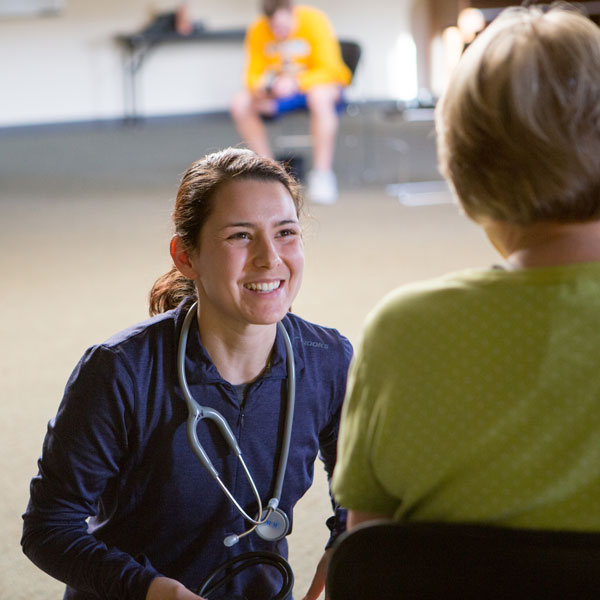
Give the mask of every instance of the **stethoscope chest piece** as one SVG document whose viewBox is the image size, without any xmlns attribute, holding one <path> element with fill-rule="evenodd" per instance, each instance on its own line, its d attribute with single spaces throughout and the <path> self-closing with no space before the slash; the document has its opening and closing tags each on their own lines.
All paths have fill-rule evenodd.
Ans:
<svg viewBox="0 0 600 600">
<path fill-rule="evenodd" d="M 276 510 L 265 509 L 261 515 L 260 521 L 265 521 L 256 527 L 255 532 L 263 539 L 274 542 L 283 539 L 289 531 L 289 520 L 287 516 L 284 512 L 277 508 Z"/>
</svg>

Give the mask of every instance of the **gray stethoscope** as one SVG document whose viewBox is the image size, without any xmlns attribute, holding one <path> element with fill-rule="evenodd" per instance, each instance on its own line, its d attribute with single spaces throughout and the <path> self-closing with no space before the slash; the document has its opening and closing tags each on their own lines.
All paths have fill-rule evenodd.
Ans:
<svg viewBox="0 0 600 600">
<path fill-rule="evenodd" d="M 295 365 L 293 351 L 288 333 L 281 322 L 277 322 L 278 330 L 282 333 L 286 349 L 287 367 L 287 404 L 282 445 L 273 494 L 264 511 L 261 499 L 253 479 L 242 457 L 241 450 L 225 418 L 213 408 L 199 405 L 191 396 L 185 373 L 185 355 L 189 330 L 197 308 L 198 303 L 194 302 L 188 311 L 182 326 L 178 345 L 177 366 L 179 382 L 188 407 L 187 432 L 188 440 L 196 456 L 219 485 L 229 500 L 244 518 L 251 523 L 251 527 L 243 533 L 228 535 L 223 542 L 227 546 L 233 546 L 243 537 L 254 531 L 263 539 L 273 541 L 281 540 L 289 530 L 289 520 L 286 514 L 278 507 L 289 454 L 295 401 Z M 205 419 L 214 421 L 225 440 L 240 462 L 257 501 L 258 507 L 257 515 L 254 519 L 242 508 L 222 480 L 198 439 L 197 428 L 198 422 Z"/>
</svg>

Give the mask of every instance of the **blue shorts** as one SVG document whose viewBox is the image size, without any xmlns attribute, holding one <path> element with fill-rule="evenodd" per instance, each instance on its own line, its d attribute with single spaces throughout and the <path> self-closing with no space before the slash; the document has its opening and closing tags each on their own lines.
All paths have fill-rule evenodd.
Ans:
<svg viewBox="0 0 600 600">
<path fill-rule="evenodd" d="M 307 110 L 308 108 L 306 94 L 298 93 L 291 96 L 276 99 L 276 108 L 272 118 L 275 118 L 286 113 L 298 110 Z M 340 113 L 346 105 L 343 95 L 341 93 L 340 99 L 336 105 L 337 112 Z"/>
<path fill-rule="evenodd" d="M 276 109 L 273 116 L 278 116 L 285 113 L 297 110 L 305 110 L 308 108 L 307 103 L 307 95 L 302 93 L 298 93 L 291 96 L 276 99 Z"/>
</svg>

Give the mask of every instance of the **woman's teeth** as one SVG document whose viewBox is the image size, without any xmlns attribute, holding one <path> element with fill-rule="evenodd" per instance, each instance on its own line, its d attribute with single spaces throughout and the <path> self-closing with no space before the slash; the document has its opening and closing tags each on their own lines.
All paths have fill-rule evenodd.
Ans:
<svg viewBox="0 0 600 600">
<path fill-rule="evenodd" d="M 278 279 L 278 281 L 265 283 L 248 283 L 243 286 L 252 291 L 263 292 L 270 292 L 274 290 L 279 288 L 281 283 Z"/>
</svg>

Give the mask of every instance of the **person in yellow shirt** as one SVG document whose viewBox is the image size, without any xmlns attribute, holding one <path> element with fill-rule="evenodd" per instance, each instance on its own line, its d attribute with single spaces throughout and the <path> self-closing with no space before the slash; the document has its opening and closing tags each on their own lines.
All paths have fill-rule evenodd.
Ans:
<svg viewBox="0 0 600 600">
<path fill-rule="evenodd" d="M 244 88 L 233 97 L 231 113 L 238 132 L 250 148 L 260 155 L 272 158 L 272 152 L 261 116 L 274 116 L 298 108 L 308 108 L 310 115 L 310 129 L 313 142 L 313 169 L 308 175 L 308 196 L 311 201 L 326 204 L 334 203 L 337 198 L 337 183 L 332 167 L 338 123 L 337 106 L 341 99 L 342 89 L 350 83 L 352 75 L 342 58 L 339 44 L 328 18 L 318 9 L 302 5 L 294 5 L 292 0 L 263 0 L 263 15 L 248 28 L 245 42 L 247 59 Z"/>
</svg>

